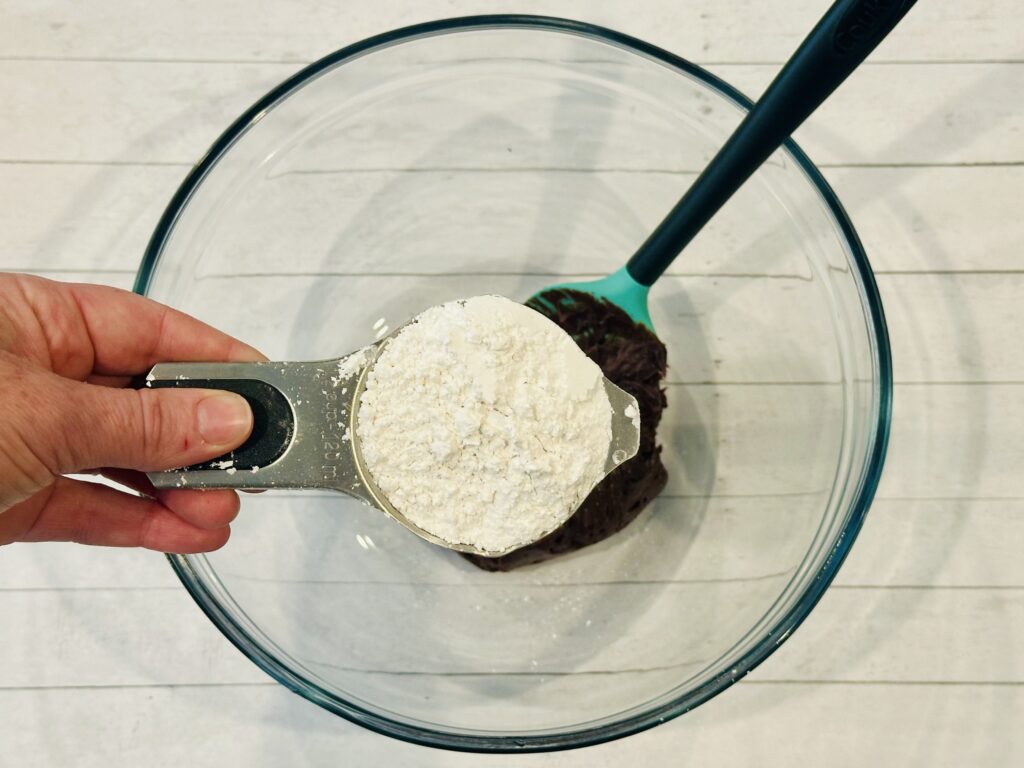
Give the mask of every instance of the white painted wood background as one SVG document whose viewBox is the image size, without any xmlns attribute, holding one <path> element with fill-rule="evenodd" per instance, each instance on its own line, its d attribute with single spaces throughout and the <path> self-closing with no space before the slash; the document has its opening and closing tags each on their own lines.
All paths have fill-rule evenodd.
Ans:
<svg viewBox="0 0 1024 768">
<path fill-rule="evenodd" d="M 1017 0 L 920 1 L 899 30 L 797 136 L 847 205 L 878 273 L 894 343 L 896 411 L 890 456 L 876 506 L 836 583 L 804 626 L 755 673 L 699 710 L 649 732 L 603 746 L 553 755 L 483 758 L 415 747 L 362 731 L 267 681 L 195 609 L 159 554 L 57 545 L 18 545 L 0 549 L 0 766 L 486 766 L 757 765 L 1008 766 L 1024 764 L 1024 390 L 1022 219 L 1019 210 L 1024 182 L 1024 6 Z M 239 111 L 302 64 L 359 38 L 417 21 L 478 12 L 530 12 L 575 17 L 620 29 L 698 61 L 755 97 L 826 5 L 826 0 L 494 0 L 360 0 L 251 3 L 240 0 L 182 0 L 165 4 L 117 0 L 0 0 L 0 268 L 127 286 L 158 214 L 192 162 Z"/>
</svg>

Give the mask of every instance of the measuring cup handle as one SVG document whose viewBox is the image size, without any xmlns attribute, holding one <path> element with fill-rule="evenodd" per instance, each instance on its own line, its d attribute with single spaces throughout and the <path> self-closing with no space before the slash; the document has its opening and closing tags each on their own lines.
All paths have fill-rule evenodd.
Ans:
<svg viewBox="0 0 1024 768">
<path fill-rule="evenodd" d="M 231 470 L 241 471 L 268 466 L 283 454 L 292 440 L 295 430 L 295 418 L 287 399 L 278 389 L 267 383 L 254 378 L 167 378 L 149 380 L 146 385 L 153 388 L 183 387 L 231 391 L 245 398 L 249 404 L 253 415 L 253 427 L 251 435 L 240 447 L 229 453 L 199 464 L 186 467 L 183 471 L 213 470 L 227 472 Z M 231 462 L 230 467 L 224 462 Z"/>
</svg>

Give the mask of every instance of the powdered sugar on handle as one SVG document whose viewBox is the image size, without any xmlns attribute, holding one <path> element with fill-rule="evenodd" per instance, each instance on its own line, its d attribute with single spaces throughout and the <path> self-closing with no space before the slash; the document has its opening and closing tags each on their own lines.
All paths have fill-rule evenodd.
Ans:
<svg viewBox="0 0 1024 768">
<path fill-rule="evenodd" d="M 468 545 L 485 552 L 502 553 L 534 541 L 563 524 L 601 479 L 612 436 L 611 407 L 600 370 L 559 326 L 526 306 L 499 296 L 482 296 L 429 308 L 390 339 L 369 371 L 359 405 L 356 430 L 366 468 L 393 506 L 414 524 L 448 542 Z"/>
</svg>

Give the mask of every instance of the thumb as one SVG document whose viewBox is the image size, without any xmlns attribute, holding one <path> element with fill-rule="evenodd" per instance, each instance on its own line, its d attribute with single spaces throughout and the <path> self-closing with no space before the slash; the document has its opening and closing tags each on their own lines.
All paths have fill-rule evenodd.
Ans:
<svg viewBox="0 0 1024 768">
<path fill-rule="evenodd" d="M 63 437 L 66 448 L 58 462 L 60 472 L 65 473 L 106 466 L 148 471 L 176 468 L 208 460 L 238 447 L 251 433 L 253 421 L 250 408 L 245 398 L 229 392 L 200 389 L 115 389 L 87 384 L 76 384 L 74 429 L 65 428 Z"/>
</svg>

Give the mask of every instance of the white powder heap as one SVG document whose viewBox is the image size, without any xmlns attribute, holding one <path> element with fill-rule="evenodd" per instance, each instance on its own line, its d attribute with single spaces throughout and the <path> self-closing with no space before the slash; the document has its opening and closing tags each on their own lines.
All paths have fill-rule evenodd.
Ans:
<svg viewBox="0 0 1024 768">
<path fill-rule="evenodd" d="M 369 373 L 359 407 L 356 431 L 368 470 L 394 507 L 419 527 L 451 543 L 467 544 L 488 552 L 502 552 L 534 541 L 564 523 L 602 477 L 611 437 L 611 407 L 600 370 L 560 327 L 530 308 L 498 296 L 483 296 L 437 306 L 425 311 L 390 340 Z"/>
</svg>

